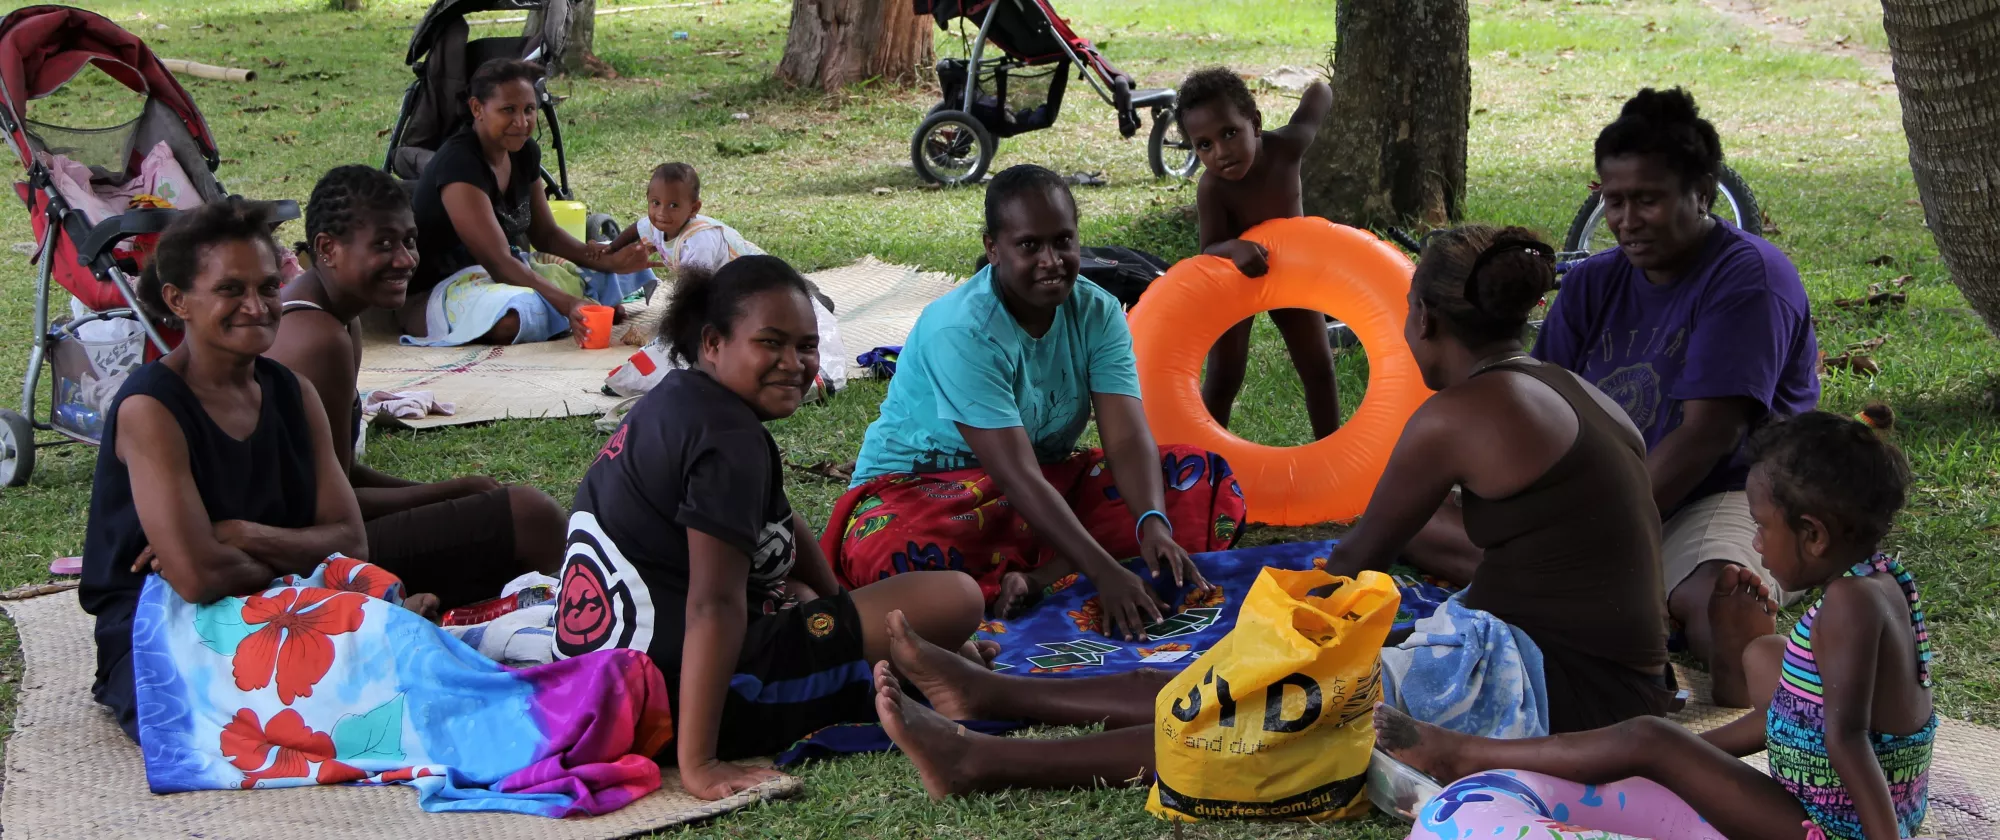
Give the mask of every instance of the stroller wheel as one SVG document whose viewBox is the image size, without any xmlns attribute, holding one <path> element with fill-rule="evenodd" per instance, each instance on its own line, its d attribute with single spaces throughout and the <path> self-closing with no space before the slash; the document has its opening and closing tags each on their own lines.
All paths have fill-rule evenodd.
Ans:
<svg viewBox="0 0 2000 840">
<path fill-rule="evenodd" d="M 913 165 L 919 176 L 928 182 L 951 186 L 979 182 L 986 172 L 996 151 L 997 142 L 983 124 L 963 111 L 943 110 L 932 113 L 920 126 L 913 137 L 911 151 Z"/>
<path fill-rule="evenodd" d="M 1154 123 L 1148 145 L 1149 162 L 1154 175 L 1159 178 L 1190 178 L 1200 168 L 1200 161 L 1179 126 L 1174 109 L 1156 109 L 1153 114 Z"/>
<path fill-rule="evenodd" d="M 604 213 L 593 213 L 588 216 L 586 222 L 586 233 L 592 242 L 609 242 L 616 239 L 623 232 L 623 228 L 612 215 Z"/>
<path fill-rule="evenodd" d="M 19 487 L 27 484 L 34 467 L 34 446 L 33 427 L 27 418 L 13 411 L 0 409 L 0 486 Z"/>
</svg>

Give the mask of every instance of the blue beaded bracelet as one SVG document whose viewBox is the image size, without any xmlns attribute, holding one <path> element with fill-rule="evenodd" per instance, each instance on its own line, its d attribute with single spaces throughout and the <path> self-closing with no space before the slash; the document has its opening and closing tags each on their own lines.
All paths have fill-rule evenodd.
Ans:
<svg viewBox="0 0 2000 840">
<path fill-rule="evenodd" d="M 1171 537 L 1173 533 L 1173 526 L 1166 514 L 1159 510 L 1155 509 L 1147 511 L 1139 516 L 1135 528 L 1135 539 L 1143 542 L 1143 527 L 1147 519 L 1157 517 L 1168 529 Z"/>
</svg>

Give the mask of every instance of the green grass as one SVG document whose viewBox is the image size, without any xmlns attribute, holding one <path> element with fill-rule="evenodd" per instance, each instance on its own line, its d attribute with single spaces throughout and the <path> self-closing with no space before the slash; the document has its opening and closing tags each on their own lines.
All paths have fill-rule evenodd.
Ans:
<svg viewBox="0 0 2000 840">
<path fill-rule="evenodd" d="M 1917 478 L 1909 512 L 1891 539 L 1925 583 L 1937 655 L 1938 707 L 1949 716 L 2000 725 L 2000 619 L 1990 605 L 2000 598 L 2000 442 L 1992 397 L 2000 349 L 1947 280 L 1917 206 L 1895 92 L 1852 60 L 1779 45 L 1691 0 L 1475 0 L 1471 40 L 1474 82 L 1468 218 L 1563 233 L 1589 181 L 1590 140 L 1640 85 L 1688 85 L 1720 129 L 1731 163 L 1754 186 L 1775 227 L 1769 235 L 1797 261 L 1815 305 L 1824 348 L 1886 335 L 1879 377 L 1829 376 L 1823 405 L 1846 413 L 1878 399 L 1898 409 Z M 789 0 L 731 0 L 718 4 L 601 17 L 597 49 L 623 76 L 612 82 L 558 82 L 574 185 L 591 207 L 633 218 L 647 170 L 665 159 L 689 160 L 703 171 L 708 210 L 808 271 L 868 255 L 965 274 L 979 250 L 980 192 L 923 189 L 907 165 L 908 137 L 935 93 L 860 86 L 833 97 L 787 90 L 768 79 L 783 44 Z M 377 161 L 408 75 L 400 60 L 420 4 L 383 0 L 355 16 L 321 12 L 319 0 L 214 0 L 194 9 L 128 0 L 92 4 L 146 37 L 161 55 L 260 69 L 258 83 L 187 82 L 221 143 L 229 186 L 254 197 L 303 199 L 318 174 L 336 163 Z M 1144 814 L 1137 791 L 1017 793 L 936 805 L 925 800 L 903 758 L 877 755 L 806 768 L 804 799 L 752 809 L 687 833 L 723 837 L 1167 837 L 1171 830 Z M 1065 0 L 1062 11 L 1144 84 L 1173 84 L 1191 68 L 1225 61 L 1246 72 L 1321 63 L 1333 33 L 1332 5 L 1321 0 Z M 1149 177 L 1142 142 L 1118 139 L 1110 112 L 1075 89 L 1057 128 L 1006 142 L 995 165 L 1036 162 L 1064 171 L 1105 171 L 1111 185 L 1077 191 L 1088 241 L 1133 245 L 1178 259 L 1193 250 L 1192 189 Z M 381 469 L 428 480 L 479 470 L 568 498 L 600 439 L 585 419 L 372 435 L 369 459 Z M 32 487 L 0 491 L 0 588 L 45 580 L 48 559 L 80 550 L 94 450 L 73 446 L 45 449 Z M 1308 430 L 1295 378 L 1268 323 L 1260 325 L 1249 382 L 1235 415 L 1244 436 L 1270 443 L 1302 443 Z M 852 459 L 883 390 L 866 382 L 772 427 L 790 462 Z M 31 271 L 24 259 L 0 260 L 0 385 L 21 380 L 28 343 Z M 1780 10 L 1875 45 L 1880 18 L 1863 0 L 1794 0 Z M 1397 837 L 1403 832 L 1381 821 L 1335 827 L 1197 826 L 1190 837 Z M 1829 305 L 1903 273 L 1913 275 L 1907 308 L 1857 313 Z M 75 120 L 116 121 L 116 101 L 101 87 L 87 87 L 71 103 L 40 103 Z M 809 517 L 825 518 L 839 486 L 793 472 L 792 500 Z M 1366 366 L 1357 354 L 1342 354 L 1343 395 L 1351 408 Z M 30 240 L 25 213 L 0 213 L 0 243 Z M 1263 529 L 1252 538 L 1267 543 L 1320 532 Z M 1274 121 L 1290 111 L 1285 98 L 1261 93 Z M 10 627 L 0 632 L 0 656 L 17 657 Z M 10 708 L 13 682 L 0 676 L 0 704 Z"/>
</svg>

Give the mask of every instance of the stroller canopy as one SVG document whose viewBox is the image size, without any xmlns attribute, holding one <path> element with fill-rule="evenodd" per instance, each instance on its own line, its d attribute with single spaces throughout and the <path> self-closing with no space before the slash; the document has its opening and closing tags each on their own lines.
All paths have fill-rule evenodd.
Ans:
<svg viewBox="0 0 2000 840">
<path fill-rule="evenodd" d="M 141 40 L 101 15 L 85 10 L 60 6 L 36 6 L 15 11 L 0 20 L 0 106 L 4 106 L 7 129 L 28 166 L 34 165 L 32 145 L 24 134 L 27 124 L 26 110 L 29 100 L 46 96 L 63 86 L 88 64 L 94 64 L 113 79 L 172 112 L 185 127 L 211 170 L 220 162 L 213 138 L 191 97 Z"/>
<path fill-rule="evenodd" d="M 406 180 L 416 180 L 441 144 L 471 119 L 467 104 L 470 78 L 481 64 L 495 58 L 524 59 L 532 55 L 546 65 L 558 64 L 569 22 L 570 0 L 438 0 L 424 16 L 411 40 L 406 61 L 418 78 L 404 102 L 385 169 Z M 517 36 L 496 36 L 471 39 L 466 15 L 479 12 L 546 10 L 536 31 Z"/>
<path fill-rule="evenodd" d="M 539 31 L 524 36 L 532 43 L 519 53 L 526 56 L 536 45 L 545 49 L 541 61 L 549 66 L 559 63 L 570 19 L 570 0 L 438 0 L 426 13 L 412 36 L 405 64 L 414 67 L 430 53 L 450 30 L 459 29 L 458 44 L 463 44 L 464 17 L 470 14 L 492 11 L 547 11 L 540 22 Z M 475 69 L 475 65 L 467 68 L 468 72 Z"/>
</svg>

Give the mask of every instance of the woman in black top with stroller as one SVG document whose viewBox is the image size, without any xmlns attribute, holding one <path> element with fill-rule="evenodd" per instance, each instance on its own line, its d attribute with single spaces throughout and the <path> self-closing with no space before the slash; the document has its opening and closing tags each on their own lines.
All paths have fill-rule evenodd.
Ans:
<svg viewBox="0 0 2000 840">
<path fill-rule="evenodd" d="M 614 252 L 602 243 L 582 243 L 558 226 L 541 185 L 541 152 L 536 140 L 539 65 L 521 61 L 496 58 L 482 65 L 469 81 L 471 119 L 466 128 L 446 140 L 426 166 L 413 198 L 421 256 L 399 319 L 406 334 L 425 345 L 502 344 L 547 340 L 582 323 L 582 307 L 595 303 L 585 292 L 597 293 L 613 306 L 644 276 L 651 252 L 641 243 Z M 587 289 L 584 278 L 562 266 L 532 264 L 519 256 L 531 247 L 592 272 L 605 272 L 593 282 L 612 288 Z"/>
</svg>

